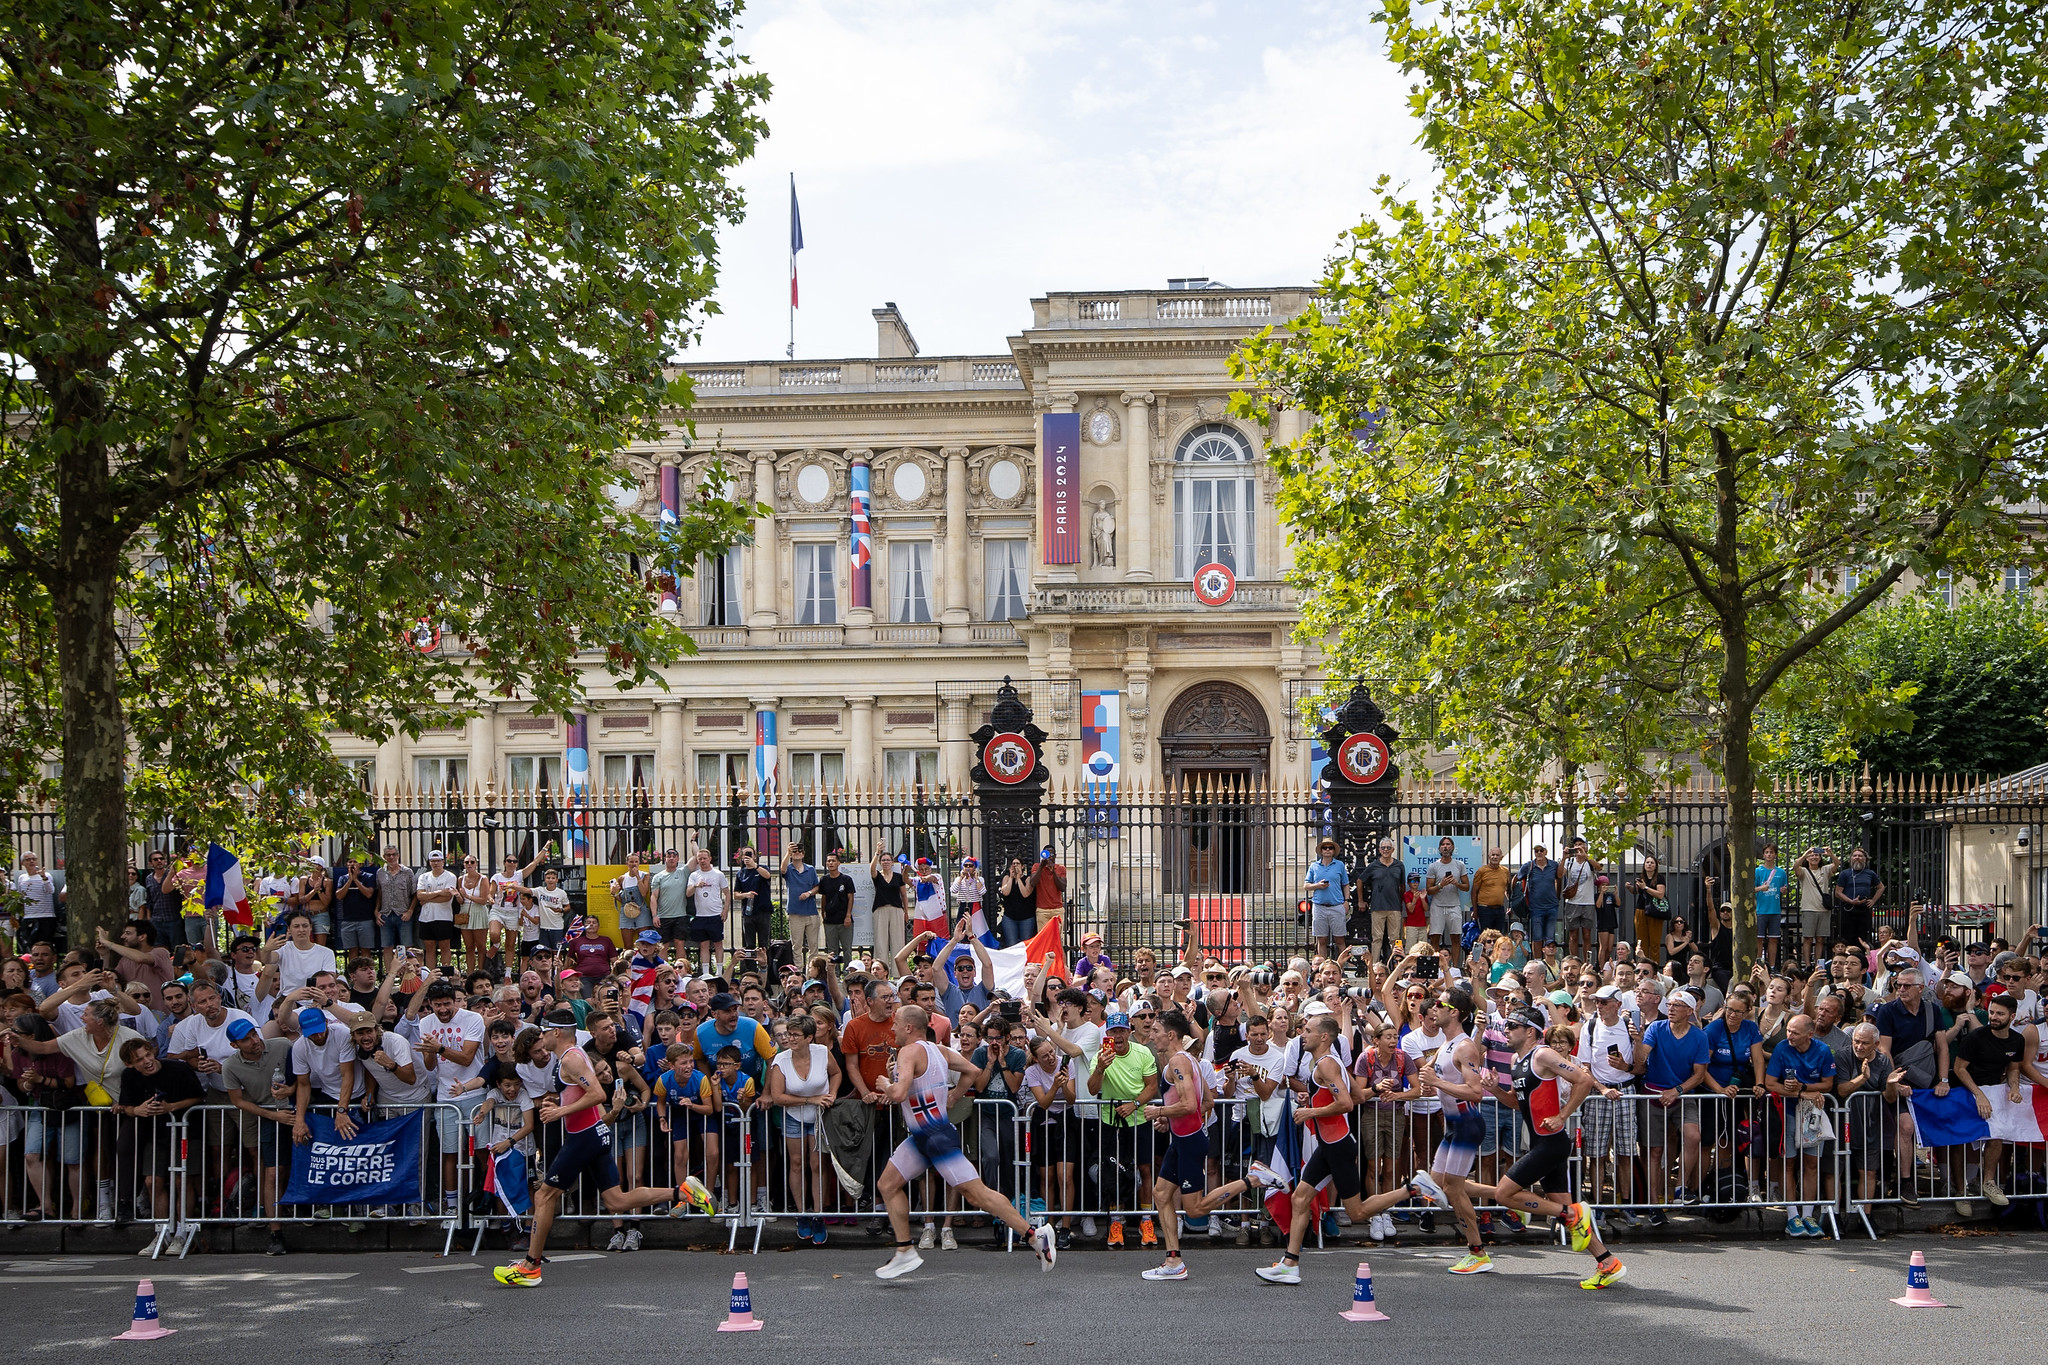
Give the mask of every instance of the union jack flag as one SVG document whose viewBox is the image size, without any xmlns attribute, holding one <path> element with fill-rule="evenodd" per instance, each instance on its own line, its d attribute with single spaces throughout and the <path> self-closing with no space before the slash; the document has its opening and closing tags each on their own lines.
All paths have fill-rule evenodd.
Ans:
<svg viewBox="0 0 2048 1365">
<path fill-rule="evenodd" d="M 869 569 L 872 558 L 870 508 L 870 472 L 866 464 L 856 464 L 851 471 L 851 507 L 852 529 L 850 556 L 852 567 L 856 570 Z"/>
</svg>

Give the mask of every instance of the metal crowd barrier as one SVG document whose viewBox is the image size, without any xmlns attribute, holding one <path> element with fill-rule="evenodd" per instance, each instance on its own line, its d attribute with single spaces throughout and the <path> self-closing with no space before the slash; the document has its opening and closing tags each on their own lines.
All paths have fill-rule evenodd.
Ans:
<svg viewBox="0 0 2048 1365">
<path fill-rule="evenodd" d="M 756 1138 L 766 1109 L 759 1101 L 744 1111 L 732 1104 L 724 1105 L 717 1124 L 707 1123 L 695 1134 L 662 1131 L 656 1102 L 650 1097 L 644 1109 L 624 1112 L 612 1126 L 613 1152 L 624 1188 L 676 1185 L 687 1174 L 699 1174 L 718 1202 L 718 1218 L 728 1225 L 728 1250 L 735 1248 L 740 1227 L 755 1225 L 748 1212 L 747 1191 Z M 691 1209 L 672 1215 L 660 1208 L 618 1215 L 603 1207 L 597 1181 L 588 1176 L 562 1191 L 555 1222 L 610 1222 L 618 1232 L 630 1229 L 640 1220 L 705 1217 Z M 560 1122 L 535 1125 L 535 1151 L 529 1162 L 529 1186 L 537 1188 L 562 1145 L 564 1133 Z M 479 1216 L 503 1221 L 502 1210 Z M 716 1165 L 706 1166 L 712 1152 L 716 1151 Z M 686 1166 L 677 1163 L 679 1146 Z M 758 1249 L 760 1233 L 757 1227 L 754 1246 Z"/>
<path fill-rule="evenodd" d="M 175 1224 L 178 1210 L 178 1119 L 174 1116 L 153 1119 L 118 1116 L 110 1108 L 84 1105 L 62 1110 L 31 1106 L 7 1106 L 0 1114 L 0 1211 L 8 1222 L 25 1221 L 32 1201 L 42 1223 L 69 1226 L 108 1226 L 133 1222 L 162 1228 Z"/>
</svg>

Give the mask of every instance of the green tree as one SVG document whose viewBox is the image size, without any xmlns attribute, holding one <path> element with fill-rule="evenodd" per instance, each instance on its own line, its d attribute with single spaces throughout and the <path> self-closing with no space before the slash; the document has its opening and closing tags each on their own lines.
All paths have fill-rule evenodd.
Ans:
<svg viewBox="0 0 2048 1365">
<path fill-rule="evenodd" d="M 1702 760 L 1725 775 L 1740 958 L 1752 960 L 1757 714 L 1767 700 L 1806 705 L 1807 676 L 1789 670 L 1913 572 L 1973 576 L 2012 556 L 2025 527 L 2006 510 L 2043 492 L 2043 92 L 2037 10 L 2003 3 L 1896 0 L 1847 7 L 1614 0 L 1456 0 L 1426 9 L 1388 0 L 1383 13 L 1439 178 L 1419 203 L 1382 188 L 1381 213 L 1353 230 L 1325 278 L 1324 312 L 1249 344 L 1240 360 L 1247 413 L 1299 406 L 1314 419 L 1306 438 L 1278 454 L 1311 639 L 1335 632 L 1331 675 L 1405 678 L 1393 709 L 1426 697 L 1464 759 L 1462 776 L 1503 792 L 1539 788 L 1559 756 L 1591 765 L 1602 819 L 1625 819 L 1672 764 Z M 1521 728 L 1537 693 L 1550 724 Z M 1848 564 L 1864 570 L 1850 592 L 1838 574 Z"/>
<path fill-rule="evenodd" d="M 0 438 L 0 575 L 14 647 L 0 666 L 7 785 L 18 793 L 58 749 L 74 933 L 123 918 L 130 815 L 182 817 L 197 835 L 237 830 L 257 842 L 348 816 L 349 790 L 322 737 L 331 726 L 378 738 L 514 689 L 561 710 L 605 679 L 636 683 L 689 643 L 653 613 L 628 557 L 685 563 L 740 534 L 750 508 L 705 498 L 669 533 L 617 511 L 618 451 L 691 395 L 663 366 L 708 305 L 716 228 L 741 213 L 727 174 L 754 146 L 766 84 L 732 53 L 736 3 L 286 0 L 276 5 L 168 4 L 153 0 L 20 0 L 0 30 L 0 313 L 7 421 Z M 467 650 L 422 651 L 408 635 L 424 621 Z"/>
<path fill-rule="evenodd" d="M 1803 715 L 1770 714 L 1763 723 L 1777 754 L 1773 767 L 1797 772 L 1846 771 L 1867 767 L 1876 773 L 2009 773 L 2048 761 L 2048 607 L 2020 593 L 1964 592 L 1952 608 L 1930 593 L 1915 594 L 1878 604 L 1844 630 L 1838 642 L 1809 661 L 1823 676 L 1809 691 L 1824 696 L 1861 689 L 1874 700 L 1861 731 L 1850 731 L 1831 707 Z"/>
</svg>

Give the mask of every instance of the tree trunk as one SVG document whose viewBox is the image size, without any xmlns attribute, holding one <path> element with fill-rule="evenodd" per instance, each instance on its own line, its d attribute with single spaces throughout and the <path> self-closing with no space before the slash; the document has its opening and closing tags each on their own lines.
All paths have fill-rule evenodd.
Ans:
<svg viewBox="0 0 2048 1365">
<path fill-rule="evenodd" d="M 1732 703 L 1724 696 L 1724 714 L 1721 731 L 1727 789 L 1725 801 L 1726 837 L 1727 897 L 1733 909 L 1733 980 L 1742 981 L 1759 954 L 1755 910 L 1756 824 L 1755 775 L 1749 750 L 1753 711 L 1739 700 Z M 1730 645 L 1732 672 L 1735 644 Z"/>
<path fill-rule="evenodd" d="M 74 947 L 90 947 L 99 927 L 114 935 L 128 916 L 128 839 L 125 785 L 127 754 L 117 646 L 117 589 L 121 560 L 121 545 L 111 526 L 106 448 L 96 436 L 84 436 L 58 457 L 59 549 L 56 574 L 47 584 L 55 617 L 63 738 L 61 779 L 64 807 L 65 863 L 70 941 Z M 75 408 L 64 414 L 65 395 L 59 395 L 59 419 L 70 415 L 74 428 L 94 429 L 99 419 L 97 396 L 66 385 Z"/>
</svg>

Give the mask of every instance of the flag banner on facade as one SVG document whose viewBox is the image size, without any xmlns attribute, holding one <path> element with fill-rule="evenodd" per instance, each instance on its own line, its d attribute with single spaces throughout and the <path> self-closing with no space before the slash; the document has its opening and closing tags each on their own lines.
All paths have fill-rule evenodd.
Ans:
<svg viewBox="0 0 2048 1365">
<path fill-rule="evenodd" d="M 661 562 L 656 567 L 662 576 L 661 607 L 664 612 L 676 611 L 681 566 L 675 562 L 675 553 L 670 539 L 680 528 L 680 471 L 677 465 L 663 464 L 659 471 L 659 492 L 660 506 L 658 526 L 664 545 Z"/>
<path fill-rule="evenodd" d="M 871 472 L 869 463 L 864 459 L 856 458 L 850 466 L 851 500 L 851 530 L 849 550 L 849 606 L 855 608 L 871 608 L 872 551 L 870 482 Z"/>
<path fill-rule="evenodd" d="M 756 849 L 761 857 L 779 856 L 781 852 L 780 828 L 775 815 L 779 791 L 778 768 L 777 715 L 773 709 L 758 709 L 755 714 L 755 730 L 752 756 L 757 805 L 756 832 Z"/>
<path fill-rule="evenodd" d="M 590 855 L 591 842 L 590 785 L 590 769 L 588 747 L 588 714 L 575 714 L 568 717 L 565 751 L 565 774 L 567 786 L 567 830 L 571 855 L 578 861 L 586 861 Z"/>
<path fill-rule="evenodd" d="M 1119 690 L 1082 691 L 1082 778 L 1087 801 L 1086 824 L 1093 837 L 1106 839 L 1118 836 L 1117 794 L 1120 777 L 1121 731 L 1121 699 Z"/>
<path fill-rule="evenodd" d="M 291 1146 L 291 1171 L 288 1187 L 280 1198 L 282 1203 L 304 1205 L 366 1204 L 383 1205 L 419 1202 L 420 1194 L 419 1167 L 425 1117 L 423 1109 L 361 1127 L 351 1139 L 341 1138 L 331 1117 L 309 1113 L 306 1122 L 312 1133 L 311 1141 Z"/>
<path fill-rule="evenodd" d="M 1042 481 L 1043 563 L 1047 565 L 1077 565 L 1080 561 L 1081 538 L 1079 453 L 1080 449 L 1080 415 L 1076 413 L 1047 413 L 1042 416 Z"/>
<path fill-rule="evenodd" d="M 208 848 L 203 899 L 206 908 L 221 907 L 225 923 L 247 926 L 254 922 L 241 863 L 237 856 L 217 843 L 210 843 Z"/>
</svg>

